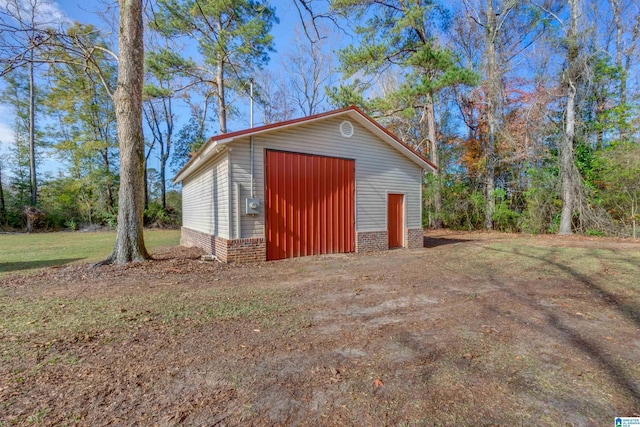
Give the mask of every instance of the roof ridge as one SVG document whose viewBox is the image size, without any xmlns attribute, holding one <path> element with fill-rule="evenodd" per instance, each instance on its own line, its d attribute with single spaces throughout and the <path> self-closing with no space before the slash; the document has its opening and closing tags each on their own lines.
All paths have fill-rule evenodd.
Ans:
<svg viewBox="0 0 640 427">
<path fill-rule="evenodd" d="M 246 136 L 304 123 L 353 111 L 362 117 L 369 123 L 378 130 L 415 156 L 420 161 L 424 163 L 434 170 L 438 168 L 428 159 L 400 139 L 394 134 L 353 104 L 349 106 L 312 115 L 284 121 L 272 123 L 256 127 L 248 128 L 242 130 L 220 134 L 210 137 L 197 152 L 193 153 L 189 161 L 178 171 L 173 179 L 174 182 L 180 182 L 177 179 L 182 175 L 207 151 L 211 144 L 217 142 L 230 141 L 237 137 Z"/>
</svg>

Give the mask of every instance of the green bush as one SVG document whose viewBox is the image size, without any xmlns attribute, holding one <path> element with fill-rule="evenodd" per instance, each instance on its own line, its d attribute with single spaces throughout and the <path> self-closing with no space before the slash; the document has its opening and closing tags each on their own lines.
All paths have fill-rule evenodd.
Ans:
<svg viewBox="0 0 640 427">
<path fill-rule="evenodd" d="M 164 228 L 165 227 L 173 227 L 180 224 L 180 218 L 169 206 L 165 211 L 159 202 L 152 201 L 144 211 L 145 223 L 146 225 Z"/>
<path fill-rule="evenodd" d="M 68 215 L 61 211 L 56 209 L 48 209 L 42 211 L 44 215 L 42 219 L 36 229 L 43 228 L 50 231 L 56 231 L 66 227 L 66 223 L 69 219 Z"/>
<path fill-rule="evenodd" d="M 499 188 L 494 191 L 494 194 L 496 201 L 495 210 L 492 218 L 494 222 L 494 228 L 499 231 L 508 232 L 516 232 L 520 231 L 519 220 L 520 214 L 512 210 L 509 205 L 506 195 L 506 190 Z"/>
<path fill-rule="evenodd" d="M 110 228 L 116 228 L 117 226 L 117 213 L 115 212 L 111 212 L 103 211 L 105 212 L 101 212 L 98 218 L 98 221 L 100 224 L 108 226 Z"/>
<path fill-rule="evenodd" d="M 482 228 L 484 221 L 484 212 L 486 204 L 486 200 L 482 192 L 473 188 L 467 181 L 455 179 L 454 175 L 443 177 L 442 193 L 442 205 L 441 218 L 444 226 L 453 229 L 463 229 L 470 230 Z M 425 199 L 429 196 L 425 193 Z"/>
<path fill-rule="evenodd" d="M 559 180 L 557 168 L 548 168 L 532 168 L 527 171 L 527 176 L 529 180 L 529 184 L 528 188 L 524 193 L 525 206 L 524 210 L 520 216 L 520 227 L 522 231 L 534 234 L 540 234 L 557 232 L 559 225 L 561 205 L 557 189 L 558 189 Z"/>
</svg>

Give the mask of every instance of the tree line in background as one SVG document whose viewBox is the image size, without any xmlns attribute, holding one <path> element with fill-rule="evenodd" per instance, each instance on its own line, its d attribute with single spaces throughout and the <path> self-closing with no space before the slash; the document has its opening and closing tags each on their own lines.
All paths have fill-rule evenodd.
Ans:
<svg viewBox="0 0 640 427">
<path fill-rule="evenodd" d="M 640 188 L 640 146 L 638 142 L 638 39 L 640 27 L 640 3 L 632 0 L 587 1 L 466 0 L 453 5 L 432 1 L 380 2 L 341 0 L 334 4 L 358 22 L 355 32 L 357 42 L 339 52 L 342 75 L 352 80 L 332 90 L 332 98 L 342 104 L 358 103 L 437 164 L 441 170 L 429 178 L 425 190 L 426 226 L 468 229 L 493 229 L 512 232 L 569 234 L 575 232 L 636 237 Z"/>
<path fill-rule="evenodd" d="M 466 0 L 449 4 L 442 1 L 296 0 L 292 3 L 300 18 L 300 30 L 278 68 L 265 69 L 274 50 L 273 25 L 279 21 L 273 2 L 254 0 L 157 0 L 146 14 L 143 103 L 145 160 L 157 159 L 158 168 L 144 167 L 145 220 L 150 224 L 178 224 L 180 216 L 180 194 L 166 183 L 211 134 L 229 132 L 228 121 L 240 117 L 252 85 L 261 123 L 271 123 L 355 103 L 440 167 L 436 174 L 425 177 L 424 196 L 425 226 L 539 233 L 585 233 L 636 237 L 640 211 L 640 145 L 638 139 L 638 38 L 640 34 L 640 0 Z M 0 159 L 0 224 L 17 229 L 27 225 L 25 206 L 37 206 L 44 214 L 42 224 L 49 228 L 75 228 L 83 224 L 116 225 L 121 178 L 114 96 L 118 83 L 119 64 L 109 31 L 91 25 L 52 18 L 45 0 L 6 0 L 0 8 L 2 53 L 3 99 L 14 112 L 13 138 L 10 154 Z M 57 175 L 38 172 L 44 158 L 57 158 L 64 169 Z"/>
</svg>

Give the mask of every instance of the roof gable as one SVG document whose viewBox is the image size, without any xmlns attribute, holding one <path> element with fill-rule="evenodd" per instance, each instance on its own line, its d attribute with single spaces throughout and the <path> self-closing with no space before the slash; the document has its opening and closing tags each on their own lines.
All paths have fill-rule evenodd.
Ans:
<svg viewBox="0 0 640 427">
<path fill-rule="evenodd" d="M 354 106 L 349 107 L 291 120 L 261 126 L 214 136 L 210 138 L 203 146 L 186 164 L 176 175 L 172 181 L 181 182 L 193 172 L 228 144 L 238 138 L 257 135 L 304 124 L 308 124 L 329 118 L 343 116 L 352 118 L 379 138 L 387 143 L 422 168 L 434 172 L 437 168 L 433 163 L 407 145 L 376 121 Z"/>
</svg>

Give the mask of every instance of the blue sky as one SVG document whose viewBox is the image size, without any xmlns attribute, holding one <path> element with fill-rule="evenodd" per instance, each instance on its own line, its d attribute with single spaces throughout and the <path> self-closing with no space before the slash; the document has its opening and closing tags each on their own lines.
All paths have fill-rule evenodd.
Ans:
<svg viewBox="0 0 640 427">
<path fill-rule="evenodd" d="M 271 2 L 275 7 L 279 23 L 274 25 L 272 32 L 274 36 L 276 52 L 272 52 L 268 69 L 275 74 L 280 69 L 284 54 L 291 51 L 292 45 L 296 33 L 295 29 L 300 26 L 300 19 L 296 8 L 291 0 L 275 0 Z M 47 16 L 53 16 L 57 19 L 67 19 L 84 23 L 89 23 L 110 32 L 105 20 L 97 14 L 106 10 L 105 2 L 94 0 L 59 0 L 51 1 L 47 8 Z M 0 155 L 6 153 L 13 140 L 13 134 L 12 127 L 14 118 L 9 106 L 2 104 L 0 99 Z M 229 130 L 237 130 L 249 126 L 248 98 L 243 105 L 243 100 L 238 100 L 236 107 L 240 109 L 241 115 L 229 121 Z M 41 171 L 56 172 L 61 168 L 57 161 L 48 158 L 41 166 Z M 188 111 L 185 109 L 178 112 L 179 117 L 178 128 L 188 119 Z M 155 167 L 159 162 L 155 159 L 150 159 L 150 167 Z M 256 113 L 256 124 L 258 115 Z M 115 38 L 116 34 L 111 34 Z"/>
</svg>

